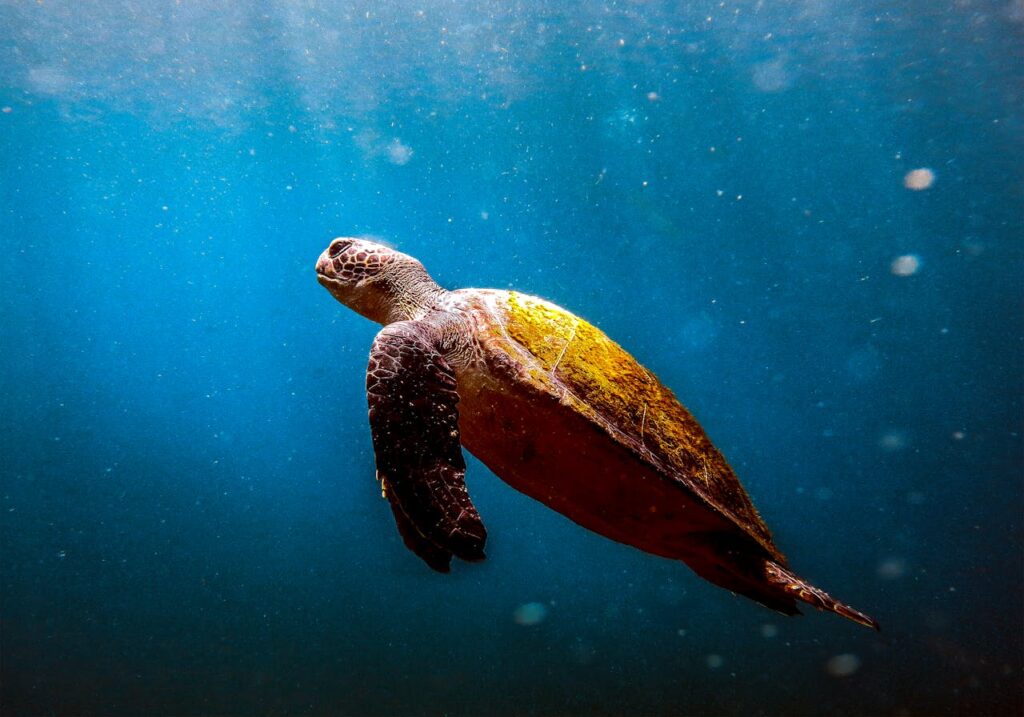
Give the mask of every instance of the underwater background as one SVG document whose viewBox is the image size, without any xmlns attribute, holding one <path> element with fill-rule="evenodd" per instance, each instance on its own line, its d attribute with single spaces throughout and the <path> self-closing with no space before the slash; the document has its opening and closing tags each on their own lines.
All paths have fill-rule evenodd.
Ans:
<svg viewBox="0 0 1024 717">
<path fill-rule="evenodd" d="M 1021 399 L 1024 388 L 1024 4 L 1019 0 L 608 2 L 4 2 L 0 3 L 0 303 L 3 349 L 0 353 L 0 711 L 5 715 L 1020 715 L 1024 701 L 1024 582 Z M 740 476 L 795 571 L 882 622 L 879 635 L 827 613 L 788 619 L 700 580 L 685 566 L 602 539 L 521 495 L 470 459 L 468 485 L 490 533 L 487 561 L 436 575 L 403 547 L 375 478 L 364 391 L 365 360 L 377 327 L 336 302 L 315 280 L 314 261 L 335 235 L 376 236 L 419 258 L 443 286 L 514 288 L 551 299 L 595 323 L 657 373 L 693 411 Z"/>
</svg>

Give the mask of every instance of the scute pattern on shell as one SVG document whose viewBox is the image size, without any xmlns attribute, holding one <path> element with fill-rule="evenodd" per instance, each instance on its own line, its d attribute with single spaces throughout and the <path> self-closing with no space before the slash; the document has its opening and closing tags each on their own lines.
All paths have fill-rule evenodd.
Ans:
<svg viewBox="0 0 1024 717">
<path fill-rule="evenodd" d="M 511 292 L 508 296 L 506 330 L 513 339 L 535 356 L 542 368 L 531 373 L 531 378 L 545 383 L 552 382 L 566 392 L 562 399 L 604 425 L 648 461 L 660 466 L 668 476 L 679 480 L 757 541 L 775 558 L 782 559 L 767 528 L 731 468 L 693 417 L 654 375 L 596 327 L 556 306 L 529 296 Z"/>
</svg>

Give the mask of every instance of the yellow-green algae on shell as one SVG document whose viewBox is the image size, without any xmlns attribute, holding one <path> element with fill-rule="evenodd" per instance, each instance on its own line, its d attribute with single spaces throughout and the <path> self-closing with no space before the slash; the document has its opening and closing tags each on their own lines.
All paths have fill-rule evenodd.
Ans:
<svg viewBox="0 0 1024 717">
<path fill-rule="evenodd" d="M 765 525 L 732 470 L 693 417 L 654 375 L 596 327 L 552 304 L 523 294 L 508 292 L 506 332 L 538 359 L 546 375 L 532 375 L 534 379 L 547 384 L 554 377 L 575 399 L 574 408 L 591 415 L 595 414 L 625 437 L 640 454 L 682 482 L 753 537 L 774 556 L 781 557 Z"/>
</svg>

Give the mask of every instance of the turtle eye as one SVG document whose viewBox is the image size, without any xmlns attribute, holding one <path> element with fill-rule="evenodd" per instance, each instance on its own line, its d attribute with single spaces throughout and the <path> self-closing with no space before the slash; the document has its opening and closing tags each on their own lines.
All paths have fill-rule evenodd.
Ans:
<svg viewBox="0 0 1024 717">
<path fill-rule="evenodd" d="M 342 252 L 352 244 L 352 239 L 343 239 L 339 238 L 334 240 L 329 247 L 329 257 L 333 259 L 337 257 Z"/>
</svg>

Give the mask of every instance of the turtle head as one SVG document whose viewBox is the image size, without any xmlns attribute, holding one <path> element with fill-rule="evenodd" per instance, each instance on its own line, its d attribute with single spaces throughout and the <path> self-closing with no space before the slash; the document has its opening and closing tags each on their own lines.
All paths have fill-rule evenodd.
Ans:
<svg viewBox="0 0 1024 717">
<path fill-rule="evenodd" d="M 366 317 L 383 324 L 403 320 L 420 318 L 445 291 L 435 283 L 418 260 L 385 245 L 361 238 L 339 237 L 321 254 L 316 264 L 317 279 L 337 300 Z"/>
</svg>

